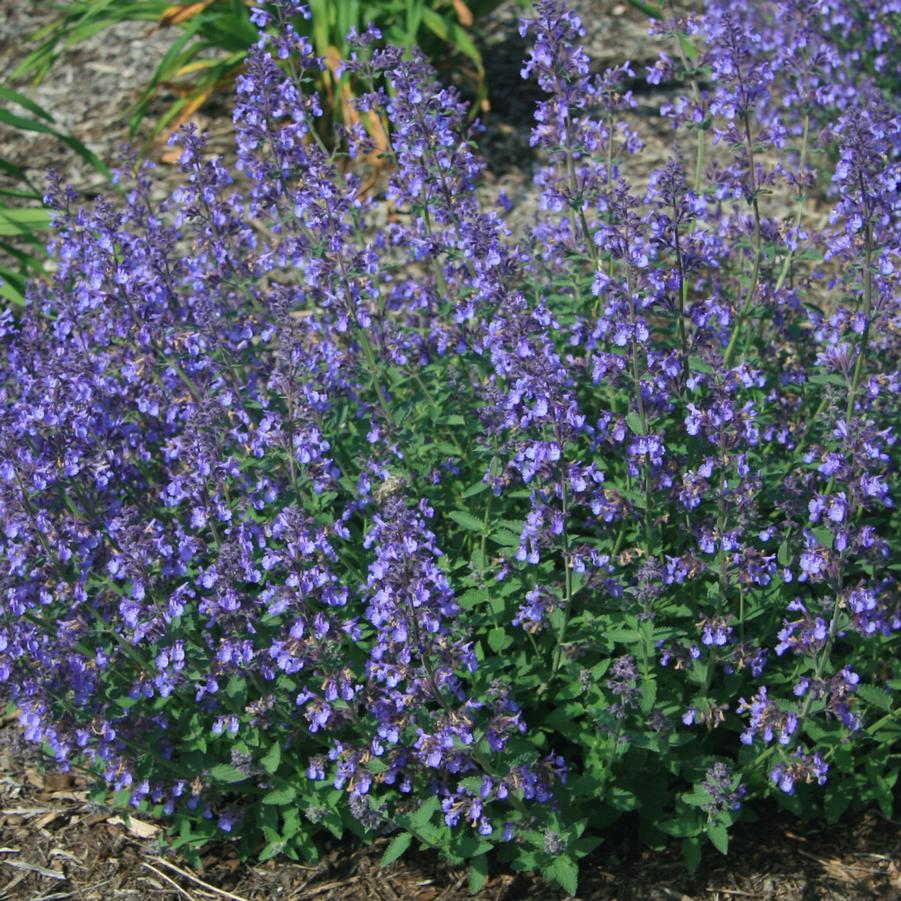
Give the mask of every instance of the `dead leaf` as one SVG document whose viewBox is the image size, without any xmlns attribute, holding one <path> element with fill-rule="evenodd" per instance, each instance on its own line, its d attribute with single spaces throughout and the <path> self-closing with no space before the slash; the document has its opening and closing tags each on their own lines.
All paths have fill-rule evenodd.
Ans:
<svg viewBox="0 0 901 901">
<path fill-rule="evenodd" d="M 453 0 L 453 5 L 460 24 L 467 28 L 473 26 L 474 18 L 471 11 L 462 0 Z"/>
<path fill-rule="evenodd" d="M 200 0 L 202 1 L 185 6 L 181 4 L 175 4 L 164 10 L 160 17 L 158 25 L 160 28 L 179 25 L 189 20 L 202 12 L 216 0 Z"/>
<path fill-rule="evenodd" d="M 117 815 L 106 820 L 109 825 L 124 825 L 130 834 L 143 839 L 155 836 L 160 830 L 159 826 L 131 817 L 126 821 Z"/>
</svg>

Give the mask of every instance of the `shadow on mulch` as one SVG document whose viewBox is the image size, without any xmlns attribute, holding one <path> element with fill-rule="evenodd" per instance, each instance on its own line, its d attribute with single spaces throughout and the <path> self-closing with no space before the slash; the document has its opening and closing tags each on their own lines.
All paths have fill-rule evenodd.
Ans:
<svg viewBox="0 0 901 901">
<path fill-rule="evenodd" d="M 381 871 L 379 863 L 387 838 L 367 848 L 332 842 L 317 865 L 300 865 L 280 858 L 256 865 L 241 862 L 233 845 L 224 844 L 211 848 L 203 858 L 204 872 L 194 871 L 177 855 L 161 853 L 158 826 L 133 819 L 126 825 L 116 811 L 90 805 L 85 783 L 75 776 L 42 773 L 34 749 L 25 746 L 14 718 L 0 725 L 0 901 L 101 901 L 123 899 L 268 901 L 278 899 L 301 901 L 455 901 L 469 897 L 466 868 L 451 868 L 431 852 L 415 852 Z M 871 811 L 826 828 L 795 820 L 775 811 L 763 810 L 760 822 L 736 827 L 728 860 L 710 849 L 698 873 L 686 874 L 677 844 L 658 853 L 641 847 L 628 825 L 612 830 L 603 845 L 583 862 L 579 897 L 601 901 L 722 901 L 745 898 L 779 901 L 858 901 L 901 898 L 901 830 Z M 495 869 L 479 897 L 491 901 L 556 901 L 565 897 L 536 877 Z"/>
</svg>

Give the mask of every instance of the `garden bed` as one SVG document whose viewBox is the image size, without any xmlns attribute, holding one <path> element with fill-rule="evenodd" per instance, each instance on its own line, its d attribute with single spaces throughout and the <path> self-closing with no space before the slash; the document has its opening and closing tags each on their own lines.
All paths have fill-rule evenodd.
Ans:
<svg viewBox="0 0 901 901">
<path fill-rule="evenodd" d="M 44 772 L 33 750 L 22 742 L 15 720 L 8 717 L 0 729 L 0 901 L 97 901 L 152 898 L 166 901 L 235 898 L 251 901 L 308 901 L 453 901 L 469 897 L 466 868 L 452 869 L 433 854 L 410 854 L 383 870 L 378 866 L 388 838 L 362 848 L 334 842 L 317 865 L 302 865 L 279 859 L 256 865 L 241 862 L 232 845 L 213 846 L 204 856 L 205 871 L 197 873 L 177 855 L 161 856 L 156 825 L 137 820 L 123 824 L 120 811 L 90 805 L 86 784 L 77 777 Z M 743 898 L 778 901 L 890 901 L 901 893 L 901 832 L 879 817 L 868 813 L 825 828 L 773 813 L 763 824 L 742 824 L 734 831 L 729 861 L 711 852 L 695 875 L 686 874 L 677 846 L 657 853 L 641 846 L 625 825 L 616 829 L 584 865 L 579 897 L 601 901 L 732 901 Z M 479 896 L 489 901 L 556 901 L 566 896 L 535 878 L 495 870 Z"/>
</svg>

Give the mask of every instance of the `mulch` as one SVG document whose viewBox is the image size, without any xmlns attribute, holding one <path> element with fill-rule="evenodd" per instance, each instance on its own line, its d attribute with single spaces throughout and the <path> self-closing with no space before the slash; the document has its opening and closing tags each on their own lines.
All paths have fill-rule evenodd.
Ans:
<svg viewBox="0 0 901 901">
<path fill-rule="evenodd" d="M 387 838 L 365 848 L 331 840 L 318 863 L 306 865 L 279 858 L 261 864 L 240 860 L 235 844 L 216 844 L 204 852 L 202 872 L 163 848 L 161 826 L 88 801 L 89 785 L 79 776 L 45 770 L 35 748 L 25 743 L 15 717 L 7 717 L 0 725 L 0 901 L 106 901 L 110 899 L 152 899 L 162 901 L 308 901 L 454 901 L 469 897 L 467 869 L 450 867 L 431 852 L 413 852 L 382 870 L 379 865 Z M 686 873 L 677 844 L 657 852 L 642 847 L 628 822 L 612 829 L 599 849 L 583 862 L 579 898 L 603 901 L 733 901 L 744 898 L 778 901 L 886 901 L 901 898 L 901 829 L 870 811 L 825 828 L 765 810 L 760 822 L 736 827 L 728 859 L 709 849 L 697 874 Z M 496 868 L 479 896 L 486 901 L 557 901 L 565 896 L 534 877 Z"/>
</svg>

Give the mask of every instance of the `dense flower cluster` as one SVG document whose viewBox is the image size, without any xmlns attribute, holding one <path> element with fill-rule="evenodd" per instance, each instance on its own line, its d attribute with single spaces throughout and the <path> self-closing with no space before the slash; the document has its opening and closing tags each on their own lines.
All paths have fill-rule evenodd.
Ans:
<svg viewBox="0 0 901 901">
<path fill-rule="evenodd" d="M 887 26 L 877 18 L 863 43 L 851 41 L 860 5 L 783 0 L 738 5 L 709 0 L 704 17 L 656 24 L 662 54 L 646 78 L 672 84 L 673 155 L 638 187 L 626 175 L 642 147 L 626 84 L 638 76 L 628 65 L 598 73 L 578 45 L 582 24 L 555 0 L 543 0 L 521 30 L 534 41 L 522 71 L 547 93 L 536 109 L 539 208 L 530 234 L 514 235 L 484 202 L 466 104 L 414 53 L 374 47 L 376 31 L 350 36 L 358 116 L 332 151 L 320 139 L 308 74 L 324 64 L 289 24 L 304 9 L 284 0 L 253 12 L 262 36 L 236 86 L 237 171 L 231 173 L 191 127 L 176 135 L 185 181 L 163 205 L 151 201 L 152 167 L 122 160 L 127 201 L 85 208 L 54 178 L 46 198 L 56 211 L 53 281 L 33 283 L 25 311 L 0 315 L 0 689 L 20 709 L 23 730 L 64 768 L 85 761 L 132 806 L 182 818 L 181 843 L 199 845 L 218 830 L 262 835 L 269 853 L 312 854 L 319 829 L 367 836 L 400 829 L 458 859 L 481 858 L 491 848 L 570 887 L 572 866 L 594 841 L 582 832 L 633 808 L 694 849 L 705 829 L 715 845 L 749 799 L 771 792 L 791 807 L 809 785 L 827 785 L 832 812 L 857 799 L 887 804 L 898 764 L 876 777 L 871 764 L 894 739 L 890 690 L 898 688 L 897 475 L 894 422 L 899 392 L 901 117 L 879 82 L 897 64 Z M 831 214 L 814 219 L 807 198 L 815 193 Z M 378 154 L 388 163 L 387 178 L 366 169 Z"/>
</svg>

